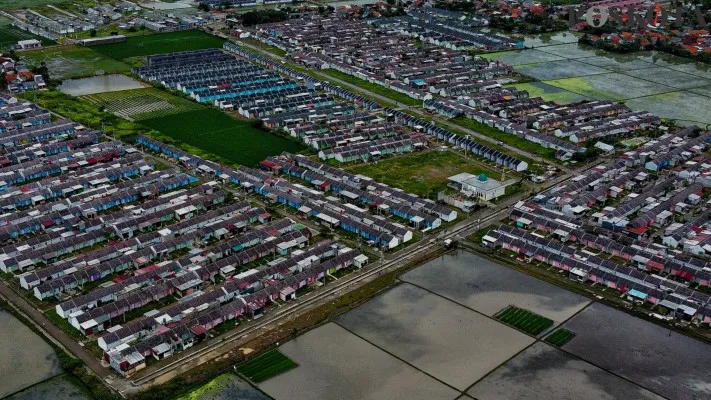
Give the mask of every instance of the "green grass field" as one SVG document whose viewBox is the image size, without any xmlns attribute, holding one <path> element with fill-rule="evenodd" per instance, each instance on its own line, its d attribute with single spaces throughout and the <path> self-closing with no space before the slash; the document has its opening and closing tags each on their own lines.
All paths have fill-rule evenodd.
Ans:
<svg viewBox="0 0 711 400">
<path fill-rule="evenodd" d="M 545 340 L 547 342 L 558 347 L 561 347 L 572 339 L 575 335 L 574 333 L 564 328 L 560 328 L 553 333 L 547 336 Z"/>
<path fill-rule="evenodd" d="M 167 53 L 212 48 L 221 48 L 224 40 L 206 33 L 194 30 L 188 30 L 165 33 L 145 35 L 140 35 L 129 37 L 125 42 L 95 46 L 91 48 L 107 57 L 115 59 L 123 59 L 133 57 Z"/>
<path fill-rule="evenodd" d="M 260 383 L 270 378 L 285 372 L 298 366 L 295 362 L 276 349 L 275 349 L 262 354 L 255 358 L 248 361 L 237 368 L 238 372 L 254 383 Z"/>
<path fill-rule="evenodd" d="M 81 96 L 82 99 L 104 107 L 106 111 L 113 113 L 139 121 L 145 119 L 158 118 L 179 113 L 205 109 L 202 105 L 187 99 L 176 96 L 166 91 L 155 88 L 146 88 L 142 89 L 137 89 L 103 93 Z"/>
<path fill-rule="evenodd" d="M 18 52 L 21 58 L 31 65 L 39 65 L 43 60 L 49 69 L 51 79 L 64 79 L 93 76 L 102 71 L 106 74 L 128 72 L 131 68 L 130 66 L 117 60 L 111 59 L 95 51 L 91 48 L 80 46 L 56 46 L 38 50 Z"/>
<path fill-rule="evenodd" d="M 12 22 L 10 19 L 0 16 L 0 50 L 16 44 L 19 40 L 35 39 L 40 40 L 44 46 L 56 44 L 54 41 L 41 37 L 12 26 Z"/>
<path fill-rule="evenodd" d="M 376 180 L 420 196 L 426 197 L 446 189 L 448 177 L 463 172 L 467 172 L 477 175 L 483 172 L 495 179 L 500 179 L 502 175 L 489 168 L 482 162 L 475 162 L 451 151 L 441 151 L 431 150 L 426 152 L 411 153 L 386 159 L 378 162 L 353 166 L 345 169 L 352 173 L 366 175 Z"/>
<path fill-rule="evenodd" d="M 552 320 L 518 307 L 510 306 L 495 316 L 495 318 L 515 328 L 532 335 L 537 335 L 543 332 L 552 326 L 554 322 Z"/>
<path fill-rule="evenodd" d="M 280 136 L 253 127 L 249 121 L 237 120 L 222 112 L 212 108 L 204 107 L 200 110 L 190 111 L 156 118 L 144 119 L 139 122 L 152 129 L 159 131 L 163 135 L 191 147 L 190 151 L 200 155 L 199 148 L 228 162 L 251 166 L 255 165 L 269 155 L 276 155 L 284 151 L 297 152 L 303 150 L 303 146 L 296 142 Z"/>
</svg>

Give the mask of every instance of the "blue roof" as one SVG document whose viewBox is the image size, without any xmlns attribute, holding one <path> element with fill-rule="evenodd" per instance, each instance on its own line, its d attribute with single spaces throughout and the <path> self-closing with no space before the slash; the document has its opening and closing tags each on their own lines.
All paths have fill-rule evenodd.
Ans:
<svg viewBox="0 0 711 400">
<path fill-rule="evenodd" d="M 641 299 L 645 299 L 647 298 L 647 294 L 639 291 L 635 289 L 631 289 L 628 293 L 630 295 Z"/>
</svg>

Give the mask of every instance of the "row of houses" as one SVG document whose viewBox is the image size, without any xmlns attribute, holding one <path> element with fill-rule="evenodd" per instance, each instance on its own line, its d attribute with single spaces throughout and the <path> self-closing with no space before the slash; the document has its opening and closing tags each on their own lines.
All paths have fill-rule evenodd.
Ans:
<svg viewBox="0 0 711 400">
<path fill-rule="evenodd" d="M 349 18 L 345 15 L 333 15 L 329 16 L 307 15 L 299 19 L 297 23 L 293 20 L 257 26 L 256 39 L 285 48 L 293 59 L 312 68 L 321 69 L 331 68 L 367 81 L 384 86 L 420 100 L 432 99 L 427 82 L 437 78 L 438 84 L 452 83 L 466 85 L 475 81 L 510 74 L 512 69 L 497 62 L 490 62 L 480 58 L 476 58 L 456 49 L 475 47 L 474 41 L 486 46 L 494 46 L 493 42 L 503 39 L 490 34 L 457 32 L 447 27 L 434 24 L 426 24 L 433 30 L 422 33 L 434 35 L 434 30 L 447 30 L 449 34 L 468 36 L 471 41 L 458 40 L 456 45 L 426 42 L 424 46 L 415 46 L 412 35 L 401 26 L 410 26 L 396 19 L 376 19 L 368 22 Z M 411 17 L 399 17 L 414 22 L 419 22 Z"/>
<path fill-rule="evenodd" d="M 640 271 L 637 267 L 620 264 L 612 260 L 600 257 L 587 250 L 579 250 L 549 238 L 512 227 L 503 225 L 487 233 L 482 240 L 483 245 L 496 249 L 503 249 L 514 252 L 522 259 L 531 262 L 544 263 L 568 273 L 570 279 L 583 283 L 590 282 L 617 290 L 632 301 L 649 304 L 656 307 L 662 307 L 670 311 L 670 316 L 681 319 L 694 320 L 703 323 L 711 323 L 711 308 L 709 304 L 711 296 L 690 288 L 684 283 L 659 275 Z"/>
<path fill-rule="evenodd" d="M 126 327 L 115 326 L 116 329 L 99 339 L 100 346 L 105 349 L 104 359 L 115 371 L 123 376 L 128 376 L 146 367 L 146 358 L 163 359 L 188 348 L 205 339 L 207 333 L 221 324 L 239 318 L 253 318 L 262 314 L 268 306 L 278 300 L 287 301 L 294 299 L 297 290 L 313 284 L 324 278 L 331 271 L 335 271 L 352 266 L 363 266 L 368 258 L 353 249 L 339 248 L 335 256 L 320 262 L 315 262 L 299 272 L 282 274 L 276 265 L 263 270 L 244 275 L 226 283 L 217 290 L 203 293 L 165 309 L 147 313 L 145 317 Z"/>
</svg>

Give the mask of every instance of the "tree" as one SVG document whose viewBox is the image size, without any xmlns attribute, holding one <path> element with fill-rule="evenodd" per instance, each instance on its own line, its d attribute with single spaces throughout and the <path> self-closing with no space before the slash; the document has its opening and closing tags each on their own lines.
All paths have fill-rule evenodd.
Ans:
<svg viewBox="0 0 711 400">
<path fill-rule="evenodd" d="M 91 29 L 89 32 L 90 37 L 96 37 L 97 33 L 96 29 Z"/>
<path fill-rule="evenodd" d="M 50 79 L 49 71 L 44 61 L 42 61 L 39 66 L 33 66 L 31 70 L 34 74 L 43 76 L 44 81 L 48 83 Z"/>
<path fill-rule="evenodd" d="M 198 6 L 198 10 L 208 12 L 210 11 L 210 7 L 205 3 L 200 2 Z"/>
</svg>

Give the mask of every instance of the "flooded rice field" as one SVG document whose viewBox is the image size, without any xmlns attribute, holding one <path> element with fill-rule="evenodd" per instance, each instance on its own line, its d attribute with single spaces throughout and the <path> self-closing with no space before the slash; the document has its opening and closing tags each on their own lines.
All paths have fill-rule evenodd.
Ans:
<svg viewBox="0 0 711 400">
<path fill-rule="evenodd" d="M 261 383 L 260 388 L 275 399 L 304 400 L 345 400 L 368 399 L 419 400 L 451 400 L 459 397 L 460 393 L 410 366 L 333 323 L 329 323 L 311 331 L 281 346 L 280 351 L 298 363 L 298 367 Z"/>
<path fill-rule="evenodd" d="M 117 74 L 107 75 L 76 79 L 64 80 L 58 88 L 61 92 L 74 96 L 80 96 L 101 93 L 118 91 L 143 88 L 149 86 L 128 76 Z"/>
<path fill-rule="evenodd" d="M 600 304 L 594 303 L 563 325 L 577 335 L 563 347 L 563 349 L 602 368 L 618 374 L 650 390 L 672 399 L 711 399 L 711 346 L 657 325 L 634 317 L 625 313 Z"/>
<path fill-rule="evenodd" d="M 605 100 L 624 101 L 632 110 L 647 110 L 661 117 L 675 119 L 684 124 L 694 123 L 702 125 L 711 123 L 711 114 L 706 111 L 711 108 L 711 66 L 680 57 L 654 52 L 641 52 L 626 54 L 614 54 L 572 42 L 575 36 L 570 35 L 571 42 L 563 43 L 553 40 L 532 42 L 531 48 L 486 54 L 485 58 L 498 60 L 515 67 L 516 71 L 537 79 L 546 84 L 570 93 L 569 97 L 550 90 L 534 90 L 531 94 L 548 100 L 566 104 L 585 98 Z"/>
<path fill-rule="evenodd" d="M 549 318 L 559 323 L 569 318 L 589 303 L 588 299 L 514 270 L 497 264 L 491 261 L 468 252 L 461 251 L 454 253 L 450 253 L 429 262 L 403 275 L 403 280 L 425 288 L 458 303 L 487 315 L 492 316 L 510 305 L 519 307 Z"/>
<path fill-rule="evenodd" d="M 515 66 L 540 63 L 553 61 L 564 60 L 565 58 L 542 51 L 534 49 L 528 50 L 517 50 L 486 54 L 483 55 L 484 58 L 498 60 L 507 65 Z"/>
<path fill-rule="evenodd" d="M 243 400 L 269 400 L 269 397 L 253 387 L 248 383 L 233 373 L 226 373 L 215 378 L 206 384 L 188 394 L 181 397 L 176 400 L 232 400 L 236 399 Z"/>
<path fill-rule="evenodd" d="M 575 60 L 561 59 L 562 60 L 523 65 L 514 68 L 516 72 L 532 77 L 542 81 L 599 74 L 608 73 L 610 70 Z"/>
<path fill-rule="evenodd" d="M 53 349 L 47 343 L 11 314 L 0 309 L 0 361 L 0 383 L 0 398 L 4 397 L 57 375 L 62 372 Z"/>
<path fill-rule="evenodd" d="M 539 342 L 528 348 L 476 384 L 468 393 L 477 399 L 491 399 L 514 400 L 522 399 L 535 400 L 565 400 L 569 399 L 584 400 L 647 399 L 663 399 L 653 393 L 579 359 L 575 358 L 564 352 L 547 344 Z"/>
<path fill-rule="evenodd" d="M 10 396 L 7 400 L 36 400 L 40 399 L 63 400 L 90 400 L 90 398 L 73 383 L 66 378 L 66 375 L 61 375 L 33 386 L 14 395 Z"/>
<path fill-rule="evenodd" d="M 344 315 L 281 346 L 280 350 L 300 366 L 259 384 L 261 390 L 278 400 L 323 399 L 462 399 L 601 400 L 624 399 L 711 399 L 711 346 L 587 299 L 467 252 L 451 252 L 402 275 L 402 283 Z M 576 335 L 559 349 L 509 327 L 490 317 L 510 305 L 514 305 L 553 319 Z"/>
<path fill-rule="evenodd" d="M 338 324 L 378 347 L 459 390 L 464 390 L 493 369 L 532 343 L 534 339 L 496 321 L 425 290 L 408 284 L 402 284 L 337 319 Z"/>
<path fill-rule="evenodd" d="M 496 28 L 482 28 L 481 31 L 494 33 L 503 36 L 508 37 L 517 42 L 523 42 L 524 47 L 531 48 L 570 43 L 578 43 L 578 37 L 582 35 L 578 33 L 564 31 L 560 32 L 538 34 L 520 35 L 514 34 L 497 29 Z"/>
</svg>

